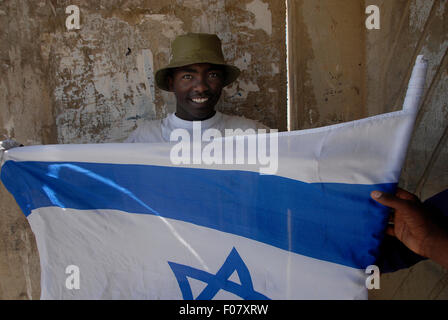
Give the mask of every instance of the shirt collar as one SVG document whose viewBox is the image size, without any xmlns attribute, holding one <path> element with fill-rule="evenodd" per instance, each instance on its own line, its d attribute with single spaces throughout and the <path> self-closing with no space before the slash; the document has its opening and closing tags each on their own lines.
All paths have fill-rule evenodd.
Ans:
<svg viewBox="0 0 448 320">
<path fill-rule="evenodd" d="M 193 130 L 193 123 L 196 122 L 200 122 L 201 124 L 201 128 L 202 130 L 212 128 L 221 120 L 222 116 L 221 112 L 216 111 L 215 115 L 212 117 L 206 120 L 200 121 L 192 121 L 184 120 L 176 116 L 175 113 L 171 113 L 168 117 L 169 123 L 170 121 L 173 127 L 174 128 L 181 128 L 189 130 Z"/>
</svg>

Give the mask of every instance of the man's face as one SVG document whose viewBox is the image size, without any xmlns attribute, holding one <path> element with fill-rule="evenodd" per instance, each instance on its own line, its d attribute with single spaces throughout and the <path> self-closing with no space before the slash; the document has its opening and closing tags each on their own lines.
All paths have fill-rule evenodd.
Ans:
<svg viewBox="0 0 448 320">
<path fill-rule="evenodd" d="M 201 120 L 205 120 L 212 117 L 215 113 L 214 108 L 218 101 L 222 91 L 224 80 L 224 71 L 220 66 L 204 63 L 199 64 L 194 64 L 183 67 L 175 68 L 173 71 L 172 76 L 168 78 L 170 90 L 174 92 L 177 100 L 176 114 L 179 118 L 190 121 Z"/>
</svg>

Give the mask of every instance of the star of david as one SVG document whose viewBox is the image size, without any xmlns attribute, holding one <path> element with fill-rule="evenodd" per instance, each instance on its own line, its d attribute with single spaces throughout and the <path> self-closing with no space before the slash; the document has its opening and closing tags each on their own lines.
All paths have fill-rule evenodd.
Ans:
<svg viewBox="0 0 448 320">
<path fill-rule="evenodd" d="M 187 277 L 207 283 L 207 285 L 203 290 L 196 298 L 196 300 L 210 300 L 221 290 L 227 291 L 236 295 L 246 300 L 270 300 L 266 296 L 254 290 L 250 273 L 244 262 L 235 248 L 233 248 L 223 264 L 216 274 L 214 274 L 188 266 L 179 264 L 172 262 L 168 262 L 178 282 L 184 300 L 194 300 L 191 287 Z M 240 280 L 239 284 L 228 279 L 236 271 Z"/>
</svg>

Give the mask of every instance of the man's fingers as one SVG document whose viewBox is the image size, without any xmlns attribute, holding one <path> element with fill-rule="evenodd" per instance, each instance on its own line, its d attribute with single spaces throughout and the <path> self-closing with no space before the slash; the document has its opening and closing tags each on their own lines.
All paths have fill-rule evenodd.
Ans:
<svg viewBox="0 0 448 320">
<path fill-rule="evenodd" d="M 374 191 L 371 193 L 371 197 L 378 202 L 384 205 L 392 208 L 396 210 L 404 210 L 408 208 L 409 204 L 408 205 L 408 200 L 404 200 L 396 197 L 396 196 L 379 191 Z"/>
<path fill-rule="evenodd" d="M 386 229 L 386 234 L 390 235 L 391 236 L 396 237 L 395 231 L 393 226 L 388 226 Z"/>
<path fill-rule="evenodd" d="M 419 202 L 419 198 L 415 195 L 403 189 L 397 187 L 396 196 L 401 199 L 415 201 Z"/>
</svg>

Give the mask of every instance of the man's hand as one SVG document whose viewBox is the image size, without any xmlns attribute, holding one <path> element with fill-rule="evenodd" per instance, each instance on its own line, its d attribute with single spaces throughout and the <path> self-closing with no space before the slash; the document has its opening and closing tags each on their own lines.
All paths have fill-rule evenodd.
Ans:
<svg viewBox="0 0 448 320">
<path fill-rule="evenodd" d="M 402 189 L 398 188 L 395 196 L 378 191 L 373 191 L 370 196 L 378 202 L 395 210 L 391 215 L 390 222 L 393 224 L 387 227 L 386 233 L 397 238 L 411 250 L 420 255 L 431 259 L 448 268 L 448 230 L 444 230 L 441 226 L 437 225 L 427 208 L 422 204 L 416 196 Z"/>
</svg>

